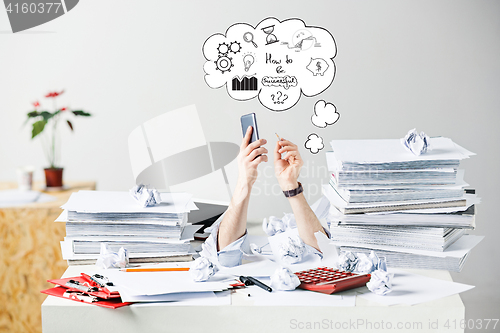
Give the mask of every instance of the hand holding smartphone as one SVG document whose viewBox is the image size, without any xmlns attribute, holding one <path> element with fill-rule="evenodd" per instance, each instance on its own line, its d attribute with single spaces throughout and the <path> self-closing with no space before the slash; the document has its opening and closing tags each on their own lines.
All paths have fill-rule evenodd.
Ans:
<svg viewBox="0 0 500 333">
<path fill-rule="evenodd" d="M 241 124 L 242 128 L 243 136 L 244 137 L 249 126 L 252 126 L 253 130 L 251 138 L 249 143 L 251 143 L 259 139 L 258 129 L 257 124 L 256 117 L 255 113 L 252 113 L 244 115 L 241 118 Z"/>
</svg>

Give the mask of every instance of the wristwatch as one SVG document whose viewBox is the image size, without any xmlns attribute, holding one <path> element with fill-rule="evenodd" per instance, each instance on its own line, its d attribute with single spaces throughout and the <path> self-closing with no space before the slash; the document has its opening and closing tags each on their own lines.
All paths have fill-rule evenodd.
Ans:
<svg viewBox="0 0 500 333">
<path fill-rule="evenodd" d="M 283 191 L 284 195 L 287 197 L 293 197 L 303 192 L 303 188 L 301 183 L 299 181 L 298 183 L 298 187 L 294 189 L 286 191 Z"/>
</svg>

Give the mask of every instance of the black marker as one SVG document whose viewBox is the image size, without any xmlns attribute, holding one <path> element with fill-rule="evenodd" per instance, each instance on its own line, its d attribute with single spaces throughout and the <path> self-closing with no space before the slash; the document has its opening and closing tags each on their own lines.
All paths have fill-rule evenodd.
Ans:
<svg viewBox="0 0 500 333">
<path fill-rule="evenodd" d="M 250 276 L 244 277 L 246 276 L 240 276 L 240 281 L 246 285 L 247 286 L 251 285 L 255 285 L 269 292 L 272 292 L 272 288 L 268 286 L 256 279 Z"/>
</svg>

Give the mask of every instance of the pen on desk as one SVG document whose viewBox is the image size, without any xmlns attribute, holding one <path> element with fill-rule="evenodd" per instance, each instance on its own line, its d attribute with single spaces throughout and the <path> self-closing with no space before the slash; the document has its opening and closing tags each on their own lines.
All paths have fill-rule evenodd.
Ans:
<svg viewBox="0 0 500 333">
<path fill-rule="evenodd" d="M 269 292 L 272 292 L 272 288 L 266 285 L 260 281 L 250 276 L 240 276 L 240 281 L 244 283 L 247 286 L 251 285 L 255 285 Z"/>
<path fill-rule="evenodd" d="M 121 269 L 121 271 L 126 272 L 158 272 L 177 271 L 189 271 L 190 268 L 188 267 L 175 267 L 171 268 L 133 268 Z"/>
<path fill-rule="evenodd" d="M 272 288 L 268 286 L 256 279 L 250 276 L 246 277 L 256 285 L 265 290 L 269 292 L 272 292 Z"/>
</svg>

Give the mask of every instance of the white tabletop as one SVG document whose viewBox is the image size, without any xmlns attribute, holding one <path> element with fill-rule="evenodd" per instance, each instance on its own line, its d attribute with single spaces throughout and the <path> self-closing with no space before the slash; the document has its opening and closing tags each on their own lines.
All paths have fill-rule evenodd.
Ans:
<svg viewBox="0 0 500 333">
<path fill-rule="evenodd" d="M 411 306 L 403 305 L 387 306 L 365 300 L 357 295 L 355 307 L 303 306 L 255 306 L 245 290 L 231 293 L 231 305 L 219 306 L 174 306 L 163 303 L 138 303 L 116 309 L 109 309 L 50 296 L 42 303 L 42 327 L 44 333 L 63 332 L 167 332 L 295 332 L 303 330 L 310 331 L 315 329 L 366 332 L 389 325 L 395 330 L 399 324 L 403 328 L 412 328 L 404 332 L 432 332 L 437 323 L 441 329 L 448 322 L 447 332 L 464 332 L 460 328 L 460 320 L 464 319 L 465 309 L 459 295 L 453 295 L 429 302 Z M 408 271 L 430 277 L 451 281 L 450 272 L 433 270 L 408 270 Z M 70 266 L 63 277 L 78 276 L 82 271 L 91 272 L 95 266 Z"/>
</svg>

